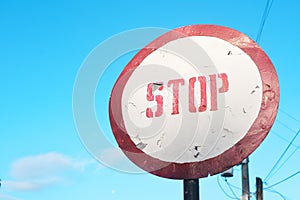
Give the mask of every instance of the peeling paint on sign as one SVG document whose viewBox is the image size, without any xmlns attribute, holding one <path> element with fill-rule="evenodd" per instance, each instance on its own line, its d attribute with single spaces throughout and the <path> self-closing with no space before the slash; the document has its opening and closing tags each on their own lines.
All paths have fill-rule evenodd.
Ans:
<svg viewBox="0 0 300 200">
<path fill-rule="evenodd" d="M 183 27 L 167 33 L 155 40 L 139 52 L 125 68 L 115 85 L 110 100 L 110 118 L 113 132 L 121 149 L 133 162 L 143 169 L 158 176 L 177 179 L 198 178 L 219 173 L 240 162 L 255 150 L 267 135 L 275 119 L 279 100 L 279 89 L 277 75 L 271 62 L 267 56 L 256 43 L 246 36 L 239 32 L 228 28 L 210 25 L 196 25 Z"/>
</svg>

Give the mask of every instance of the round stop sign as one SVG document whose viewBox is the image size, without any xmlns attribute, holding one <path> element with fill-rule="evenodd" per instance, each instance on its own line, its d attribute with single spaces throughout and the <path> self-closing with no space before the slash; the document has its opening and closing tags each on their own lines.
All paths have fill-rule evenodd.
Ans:
<svg viewBox="0 0 300 200">
<path fill-rule="evenodd" d="M 111 94 L 109 109 L 110 119 L 113 133 L 120 147 L 128 158 L 141 168 L 153 174 L 163 177 L 177 179 L 189 179 L 205 177 L 219 173 L 239 163 L 253 152 L 260 144 L 268 133 L 275 119 L 278 107 L 279 97 L 279 90 L 278 79 L 274 68 L 269 58 L 255 42 L 245 35 L 229 28 L 211 25 L 193 25 L 179 28 L 166 33 L 149 44 L 137 53 L 124 69 L 115 84 Z"/>
</svg>

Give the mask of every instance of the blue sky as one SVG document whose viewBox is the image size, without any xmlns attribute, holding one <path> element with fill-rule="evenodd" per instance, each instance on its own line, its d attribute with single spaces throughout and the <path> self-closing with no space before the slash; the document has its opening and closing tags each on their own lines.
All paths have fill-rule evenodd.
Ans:
<svg viewBox="0 0 300 200">
<path fill-rule="evenodd" d="M 2 183 L 0 190 L 0 199 L 6 200 L 65 199 L 106 199 L 110 200 L 121 199 L 182 199 L 182 181 L 165 179 L 148 174 L 138 174 L 123 173 L 104 166 L 96 161 L 87 151 L 81 142 L 73 119 L 72 104 L 72 93 L 77 74 L 83 61 L 98 44 L 114 35 L 127 30 L 146 27 L 160 27 L 170 29 L 192 24 L 213 24 L 227 26 L 240 31 L 254 39 L 257 35 L 266 1 L 251 0 L 213 1 L 127 1 L 13 1 L 0 1 L 0 70 L 0 89 L 1 93 L 0 104 L 1 113 L 0 134 L 0 176 Z M 251 191 L 255 192 L 255 176 L 265 178 L 279 157 L 300 127 L 298 83 L 300 72 L 299 50 L 300 42 L 299 14 L 300 3 L 294 0 L 289 2 L 275 1 L 269 15 L 259 44 L 269 56 L 277 71 L 281 88 L 280 110 L 274 126 L 264 142 L 250 157 L 250 179 Z M 217 176 L 201 179 L 200 184 L 201 199 L 229 199 L 218 186 Z M 300 170 L 299 151 L 296 151 L 289 159 L 267 183 L 271 185 Z M 300 178 L 297 176 L 273 188 L 290 200 L 298 199 Z M 118 75 L 133 54 L 129 54 L 112 65 L 106 73 L 109 78 L 103 80 L 108 92 Z M 106 112 L 99 110 L 98 117 L 102 122 L 108 138 L 113 141 Z M 240 189 L 240 166 L 234 168 L 234 177 L 229 179 L 229 183 Z M 273 191 L 265 190 L 265 199 L 285 199 Z M 283 162 L 300 144 L 300 140 L 297 138 L 283 159 Z M 233 196 L 223 179 L 219 177 L 220 183 L 228 194 Z M 99 101 L 95 109 L 105 108 L 107 101 Z M 233 187 L 235 194 L 240 197 L 241 191 Z"/>
</svg>

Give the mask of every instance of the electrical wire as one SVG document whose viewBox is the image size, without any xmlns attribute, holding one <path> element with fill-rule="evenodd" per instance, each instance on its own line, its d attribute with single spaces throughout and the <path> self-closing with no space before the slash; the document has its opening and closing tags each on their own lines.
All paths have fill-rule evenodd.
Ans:
<svg viewBox="0 0 300 200">
<path fill-rule="evenodd" d="M 264 189 L 269 189 L 282 183 L 297 175 L 300 173 L 300 170 L 295 173 L 289 176 L 282 180 L 275 183 L 270 186 L 269 186 L 266 188 Z"/>
<path fill-rule="evenodd" d="M 300 132 L 300 128 L 296 133 L 295 135 L 286 148 L 279 158 L 270 171 L 264 180 L 264 181 L 266 184 L 269 179 L 270 179 L 273 172 L 281 160 L 284 156 L 295 140 L 299 134 Z"/>
<path fill-rule="evenodd" d="M 217 178 L 217 182 L 219 187 L 226 196 L 231 199 L 239 200 L 239 198 L 234 197 L 230 195 L 225 191 L 220 182 L 219 177 L 218 175 Z"/>
<path fill-rule="evenodd" d="M 242 190 L 243 192 L 242 188 L 238 187 L 234 185 L 233 185 L 226 180 L 227 184 L 228 184 L 232 187 L 238 190 Z"/>
<path fill-rule="evenodd" d="M 233 188 L 234 188 L 238 190 L 240 190 L 244 192 L 246 191 L 244 190 L 240 187 L 238 187 L 232 184 L 227 181 L 227 185 L 228 184 Z M 250 192 L 249 190 L 249 195 L 251 195 L 255 196 L 256 192 Z"/>
<path fill-rule="evenodd" d="M 298 132 L 294 130 L 281 121 L 280 120 L 276 120 L 278 123 L 287 129 L 294 133 L 296 133 Z"/>
<path fill-rule="evenodd" d="M 300 120 L 297 119 L 291 115 L 287 112 L 281 109 L 278 110 L 283 113 L 289 117 L 290 118 L 299 123 L 300 123 Z"/>
<path fill-rule="evenodd" d="M 290 141 L 282 136 L 277 132 L 273 130 L 270 131 L 274 134 L 274 135 L 278 137 L 284 141 L 288 143 L 290 143 Z M 292 146 L 298 148 L 298 146 L 294 144 L 292 144 Z"/>
<path fill-rule="evenodd" d="M 299 149 L 300 148 L 300 144 L 299 146 L 297 146 L 294 150 L 283 162 L 277 169 L 278 170 L 274 171 L 273 175 L 271 176 L 274 176 L 287 162 Z"/>
<path fill-rule="evenodd" d="M 277 191 L 273 189 L 268 188 L 264 190 L 267 190 L 280 196 L 283 200 L 287 200 L 287 199 L 284 195 Z"/>
<path fill-rule="evenodd" d="M 231 186 L 232 185 L 228 183 L 227 178 L 225 178 L 225 181 L 233 196 L 237 199 L 239 199 L 233 190 Z"/>
<path fill-rule="evenodd" d="M 263 29 L 265 25 L 265 23 L 269 14 L 273 4 L 273 0 L 268 0 L 265 8 L 264 11 L 261 22 L 261 24 L 260 24 L 256 40 L 257 44 L 258 43 L 260 42 L 261 34 L 262 36 Z"/>
<path fill-rule="evenodd" d="M 283 161 L 283 163 L 275 170 L 277 171 L 274 171 L 272 175 L 269 177 L 267 178 L 269 179 L 277 173 L 286 163 L 297 151 L 298 149 L 299 151 L 300 145 L 298 146 L 292 143 L 291 145 L 297 148 Z M 277 121 L 277 122 L 289 130 L 297 135 L 297 131 L 296 131 L 292 129 L 284 123 L 282 121 L 278 120 Z M 300 120 L 296 119 L 296 118 L 289 114 L 285 111 L 281 109 L 280 112 L 284 113 L 286 115 L 290 118 L 294 120 L 295 121 L 300 123 Z M 280 138 L 285 141 L 290 143 L 290 141 L 289 141 L 283 137 L 279 134 L 272 130 L 273 133 Z"/>
</svg>

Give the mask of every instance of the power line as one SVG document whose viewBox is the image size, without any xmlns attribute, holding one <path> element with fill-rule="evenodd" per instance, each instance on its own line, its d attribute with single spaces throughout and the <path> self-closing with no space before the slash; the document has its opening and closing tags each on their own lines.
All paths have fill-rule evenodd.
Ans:
<svg viewBox="0 0 300 200">
<path fill-rule="evenodd" d="M 267 188 L 264 189 L 268 189 L 278 185 L 284 182 L 297 175 L 300 173 L 300 170 L 295 173 L 280 181 L 271 185 L 272 186 L 268 186 Z"/>
<path fill-rule="evenodd" d="M 287 199 L 284 195 L 277 191 L 273 189 L 268 188 L 264 189 L 267 190 L 280 196 L 283 200 L 287 200 Z"/>
<path fill-rule="evenodd" d="M 299 151 L 300 145 L 298 146 L 297 146 L 293 152 L 289 155 L 287 159 L 285 159 L 283 163 L 278 167 L 276 171 L 275 170 L 272 176 L 274 176 L 286 163 L 297 151 L 298 149 Z"/>
<path fill-rule="evenodd" d="M 264 181 L 265 182 L 267 182 L 269 178 L 270 178 L 272 173 L 279 163 L 288 150 L 291 146 L 299 134 L 300 132 L 300 128 L 293 138 L 284 151 L 281 155 L 280 157 L 274 165 L 266 177 Z"/>
<path fill-rule="evenodd" d="M 222 186 L 219 179 L 219 176 L 217 176 L 217 182 L 219 187 L 226 196 L 231 199 L 239 200 L 239 198 L 235 197 L 232 196 L 227 193 Z"/>
<path fill-rule="evenodd" d="M 272 176 L 269 177 L 269 179 L 277 173 L 286 163 L 297 151 L 298 150 L 300 149 L 300 145 L 298 146 L 292 143 L 292 146 L 296 147 L 295 148 L 295 149 L 283 162 L 277 169 L 277 170 L 273 172 Z M 280 108 L 280 112 L 284 113 L 286 115 L 290 118 L 299 123 L 300 123 L 300 120 L 297 119 L 285 111 L 281 109 Z M 295 131 L 288 126 L 284 123 L 279 120 L 277 120 L 279 124 L 280 124 L 289 130 L 295 133 L 297 133 L 297 131 Z M 290 141 L 283 137 L 279 134 L 276 132 L 272 130 L 273 133 L 280 138 L 285 141 L 289 143 L 290 143 Z"/>
<path fill-rule="evenodd" d="M 258 33 L 257 35 L 256 42 L 259 43 L 263 30 L 266 20 L 270 12 L 271 8 L 273 4 L 273 0 L 268 0 L 265 8 L 264 11 L 262 18 L 261 23 L 259 27 Z"/>
<path fill-rule="evenodd" d="M 230 183 L 226 180 L 228 185 L 230 185 L 230 187 L 235 188 L 235 189 L 245 191 L 240 187 L 236 186 Z M 257 193 L 253 192 L 249 192 L 249 195 L 254 195 Z"/>
<path fill-rule="evenodd" d="M 228 187 L 233 195 L 236 199 L 239 199 L 233 190 L 231 186 L 228 182 L 226 178 L 225 177 L 225 181 Z"/>
<path fill-rule="evenodd" d="M 242 188 L 240 187 L 238 187 L 230 183 L 226 180 L 227 181 L 227 185 L 228 184 L 232 187 L 238 190 L 242 190 Z"/>
<path fill-rule="evenodd" d="M 296 133 L 298 132 L 294 130 L 281 121 L 280 120 L 276 120 L 277 122 L 287 129 L 294 133 Z"/>
<path fill-rule="evenodd" d="M 297 119 L 291 115 L 287 112 L 281 109 L 278 110 L 283 113 L 289 117 L 290 118 L 299 123 L 300 123 L 300 120 Z"/>
<path fill-rule="evenodd" d="M 290 141 L 282 136 L 278 133 L 276 131 L 272 130 L 271 132 L 278 137 L 284 141 L 288 143 L 290 142 Z M 298 148 L 298 146 L 294 144 L 291 145 L 295 147 Z"/>
</svg>

